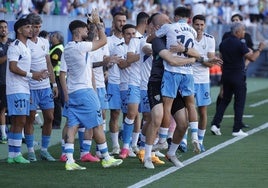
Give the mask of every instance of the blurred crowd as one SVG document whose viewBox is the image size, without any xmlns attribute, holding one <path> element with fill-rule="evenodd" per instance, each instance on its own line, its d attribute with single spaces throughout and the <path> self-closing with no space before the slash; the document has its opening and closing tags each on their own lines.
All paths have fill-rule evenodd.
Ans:
<svg viewBox="0 0 268 188">
<path fill-rule="evenodd" d="M 101 18 L 111 18 L 113 14 L 120 11 L 127 13 L 129 19 L 134 19 L 139 12 L 143 11 L 149 14 L 157 12 L 163 12 L 172 17 L 174 7 L 183 6 L 191 7 L 194 15 L 199 14 L 207 15 L 207 25 L 218 24 L 228 24 L 232 15 L 236 13 L 243 15 L 246 24 L 254 23 L 256 22 L 261 23 L 266 21 L 268 16 L 268 0 L 0 0 L 0 12 L 16 14 L 18 17 L 29 14 L 31 12 L 38 12 L 39 14 L 58 15 L 67 15 L 73 17 L 80 16 L 84 16 L 89 13 L 90 14 L 93 8 L 98 8 Z"/>
</svg>

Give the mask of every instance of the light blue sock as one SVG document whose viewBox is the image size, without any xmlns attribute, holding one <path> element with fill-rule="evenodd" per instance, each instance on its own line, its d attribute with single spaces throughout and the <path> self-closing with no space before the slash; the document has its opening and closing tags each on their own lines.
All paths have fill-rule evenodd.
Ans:
<svg viewBox="0 0 268 188">
<path fill-rule="evenodd" d="M 198 122 L 189 122 L 189 125 L 191 129 L 191 139 L 194 140 L 198 140 Z"/>
<path fill-rule="evenodd" d="M 188 128 L 185 133 L 181 142 L 180 143 L 180 144 L 183 143 L 186 145 L 187 145 L 188 133 Z"/>
<path fill-rule="evenodd" d="M 42 135 L 42 139 L 41 148 L 42 146 L 41 150 L 44 149 L 42 150 L 46 150 L 48 147 L 50 140 L 50 136 L 48 136 Z"/>
<path fill-rule="evenodd" d="M 130 123 L 126 123 L 129 122 L 129 121 L 126 121 L 127 117 L 124 122 L 123 125 L 123 143 L 125 144 L 129 144 L 131 140 L 132 133 L 134 128 L 134 119 L 132 123 L 131 124 L 131 120 Z"/>
<path fill-rule="evenodd" d="M 162 143 L 163 143 L 167 140 L 168 134 L 168 128 L 164 128 L 160 127 L 159 132 L 159 141 L 157 142 Z"/>
<path fill-rule="evenodd" d="M 31 135 L 26 135 L 25 133 L 25 142 L 27 146 L 27 148 L 33 148 L 34 144 L 33 145 L 34 141 L 34 135 L 33 134 Z"/>
<path fill-rule="evenodd" d="M 97 144 L 98 149 L 100 152 L 103 158 L 107 160 L 110 159 L 110 154 L 109 156 L 107 144 L 106 142 L 102 144 Z"/>
<path fill-rule="evenodd" d="M 145 149 L 145 145 L 146 137 L 142 134 L 141 133 L 140 140 L 140 149 Z"/>
<path fill-rule="evenodd" d="M 14 156 L 13 157 L 14 151 L 15 151 L 13 142 L 12 142 L 14 138 L 13 132 L 9 132 L 8 135 L 8 157 L 9 157 L 13 158 Z"/>
<path fill-rule="evenodd" d="M 82 149 L 83 145 L 84 136 L 85 128 L 79 128 L 78 131 L 78 137 L 79 141 L 80 151 Z"/>
<path fill-rule="evenodd" d="M 91 148 L 92 141 L 90 140 L 83 140 L 83 142 L 82 147 L 80 151 L 83 152 L 89 152 Z"/>
<path fill-rule="evenodd" d="M 206 130 L 204 130 L 198 129 L 198 140 L 200 144 L 203 144 L 203 142 Z"/>
<path fill-rule="evenodd" d="M 14 149 L 15 157 L 21 154 L 21 150 L 22 138 L 22 133 L 13 133 L 14 145 Z"/>
</svg>

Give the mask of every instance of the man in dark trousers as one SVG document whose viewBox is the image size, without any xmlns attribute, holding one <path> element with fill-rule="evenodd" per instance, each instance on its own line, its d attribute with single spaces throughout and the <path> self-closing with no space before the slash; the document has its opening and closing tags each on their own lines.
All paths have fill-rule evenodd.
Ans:
<svg viewBox="0 0 268 188">
<path fill-rule="evenodd" d="M 6 73 L 7 57 L 7 53 L 8 47 L 13 40 L 9 38 L 8 37 L 9 32 L 8 31 L 8 25 L 7 21 L 3 20 L 0 20 L 0 129 L 1 137 L 0 142 L 1 144 L 5 144 L 7 143 L 6 124 L 6 114 L 5 116 L 7 106 L 6 91 Z"/>
<path fill-rule="evenodd" d="M 62 88 L 59 79 L 60 70 L 60 66 L 61 62 L 60 63 L 62 53 L 64 49 L 63 42 L 64 44 L 64 39 L 62 34 L 58 31 L 54 31 L 56 32 L 51 33 L 50 38 L 51 47 L 49 52 L 52 65 L 53 65 L 53 70 L 55 75 L 55 79 L 58 87 L 58 97 L 55 97 L 54 100 L 54 118 L 52 126 L 53 129 L 60 129 L 61 122 L 62 118 L 62 107 L 64 103 Z"/>
<path fill-rule="evenodd" d="M 220 124 L 222 120 L 225 111 L 231 100 L 234 94 L 234 108 L 235 114 L 232 136 L 246 136 L 249 135 L 241 130 L 243 126 L 242 121 L 246 97 L 246 84 L 245 80 L 246 78 L 245 63 L 245 59 L 248 59 L 250 61 L 255 61 L 259 56 L 265 45 L 261 42 L 258 47 L 258 49 L 254 52 L 248 48 L 246 44 L 242 40 L 245 36 L 245 26 L 241 23 L 237 22 L 232 24 L 231 29 L 231 36 L 222 41 L 219 48 L 223 62 L 222 73 L 223 97 L 217 109 L 211 124 L 212 125 L 211 130 L 215 135 L 221 135 L 220 128 Z"/>
<path fill-rule="evenodd" d="M 250 34 L 246 32 L 243 39 L 241 39 L 241 41 L 246 43 L 247 47 L 252 50 L 253 50 L 253 42 Z M 243 22 L 243 18 L 242 15 L 238 14 L 234 14 L 231 18 L 231 22 L 233 23 L 238 22 Z M 220 83 L 220 90 L 217 99 L 216 103 L 216 107 L 217 109 L 223 97 L 223 90 L 222 83 Z M 225 32 L 222 38 L 222 41 L 231 36 L 232 34 L 230 30 L 229 32 Z M 247 60 L 245 62 L 245 70 L 251 61 Z M 243 124 L 243 128 L 249 128 L 249 126 L 244 123 Z"/>
</svg>

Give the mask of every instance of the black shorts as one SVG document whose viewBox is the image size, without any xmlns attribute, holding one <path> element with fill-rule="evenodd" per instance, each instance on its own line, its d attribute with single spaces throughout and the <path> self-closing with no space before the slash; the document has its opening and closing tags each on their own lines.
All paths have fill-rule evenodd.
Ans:
<svg viewBox="0 0 268 188">
<path fill-rule="evenodd" d="M 161 92 L 161 81 L 157 82 L 158 81 L 154 82 L 150 82 L 149 80 L 148 85 L 148 89 L 147 91 L 149 103 L 150 105 L 150 109 L 151 109 L 158 104 L 163 103 Z"/>
<path fill-rule="evenodd" d="M 161 82 L 150 82 L 149 80 L 148 85 L 148 97 L 150 106 L 150 110 L 151 109 L 158 104 L 163 103 L 163 101 L 161 91 Z M 180 93 L 178 92 L 176 97 L 173 102 L 173 104 L 171 110 L 171 114 L 173 115 L 179 110 L 180 110 L 185 107 L 185 104 L 183 99 Z"/>
<path fill-rule="evenodd" d="M 181 92 L 177 92 L 177 95 L 173 102 L 171 110 L 171 114 L 174 115 L 175 115 L 176 112 L 184 108 L 185 106 L 185 104 L 183 99 L 180 93 Z"/>
<path fill-rule="evenodd" d="M 6 85 L 0 85 L 0 109 L 6 108 L 7 106 L 6 90 Z"/>
</svg>

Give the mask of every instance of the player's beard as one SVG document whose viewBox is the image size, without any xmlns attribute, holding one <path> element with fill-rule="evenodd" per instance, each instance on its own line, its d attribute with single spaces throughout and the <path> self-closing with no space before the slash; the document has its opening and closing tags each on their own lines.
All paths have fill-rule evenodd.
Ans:
<svg viewBox="0 0 268 188">
<path fill-rule="evenodd" d="M 0 34 L 0 38 L 4 38 L 8 36 L 9 35 L 5 32 L 4 32 Z"/>
<path fill-rule="evenodd" d="M 122 29 L 123 25 L 120 29 L 120 27 L 115 27 L 116 32 L 121 33 L 122 31 Z"/>
</svg>

